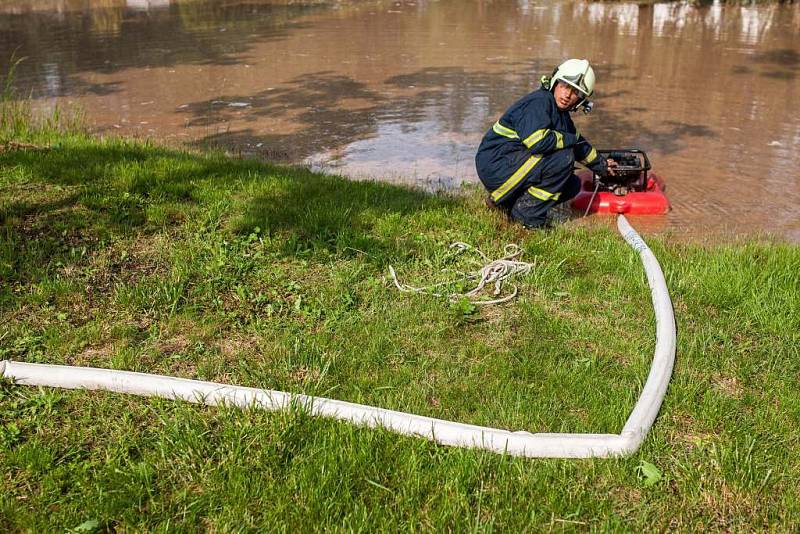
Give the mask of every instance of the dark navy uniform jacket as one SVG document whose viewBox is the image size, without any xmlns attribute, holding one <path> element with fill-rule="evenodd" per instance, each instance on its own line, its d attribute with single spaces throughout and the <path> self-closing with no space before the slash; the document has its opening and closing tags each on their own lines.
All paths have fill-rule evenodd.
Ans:
<svg viewBox="0 0 800 534">
<path fill-rule="evenodd" d="M 575 160 L 584 164 L 598 174 L 605 174 L 607 166 L 605 159 L 598 156 L 596 150 L 578 133 L 568 111 L 563 111 L 558 108 L 553 94 L 542 87 L 522 98 L 512 105 L 483 137 L 476 156 L 476 166 L 479 177 L 496 202 L 500 203 L 514 197 L 514 193 L 522 186 L 536 182 L 537 166 L 543 158 L 559 150 L 572 148 Z"/>
</svg>

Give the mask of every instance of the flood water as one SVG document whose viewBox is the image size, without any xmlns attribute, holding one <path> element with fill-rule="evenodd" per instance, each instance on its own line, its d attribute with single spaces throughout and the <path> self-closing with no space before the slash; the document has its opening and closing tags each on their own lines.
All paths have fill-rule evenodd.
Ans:
<svg viewBox="0 0 800 534">
<path fill-rule="evenodd" d="M 0 70 L 7 71 L 12 51 L 26 58 L 17 68 L 15 86 L 45 110 L 56 103 L 81 105 L 93 129 L 193 146 L 218 145 L 249 155 L 302 164 L 356 178 L 368 177 L 417 184 L 430 189 L 451 189 L 477 180 L 472 159 L 481 137 L 509 104 L 538 85 L 537 79 L 566 57 L 587 57 L 593 61 L 598 78 L 594 113 L 574 118 L 581 131 L 598 147 L 639 147 L 648 151 L 656 172 L 665 178 L 673 210 L 668 216 L 638 222 L 648 231 L 668 230 L 674 237 L 713 241 L 769 232 L 782 239 L 800 243 L 800 103 L 800 5 L 726 6 L 716 3 L 701 8 L 682 3 L 643 5 L 621 3 L 442 0 L 336 2 L 243 0 L 11 0 L 0 4 Z"/>
</svg>

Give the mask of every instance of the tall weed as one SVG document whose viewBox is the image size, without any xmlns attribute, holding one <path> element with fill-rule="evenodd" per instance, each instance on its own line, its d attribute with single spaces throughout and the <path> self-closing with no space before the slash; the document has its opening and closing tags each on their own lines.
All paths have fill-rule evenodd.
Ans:
<svg viewBox="0 0 800 534">
<path fill-rule="evenodd" d="M 15 82 L 17 68 L 26 58 L 17 56 L 15 51 L 10 58 L 10 66 L 0 85 L 3 89 L 0 93 L 0 143 L 6 145 L 11 142 L 44 140 L 54 134 L 66 132 L 76 133 L 82 131 L 84 122 L 81 110 L 76 108 L 65 113 L 57 103 L 50 111 L 34 112 L 30 97 L 21 97 L 15 86 Z"/>
</svg>

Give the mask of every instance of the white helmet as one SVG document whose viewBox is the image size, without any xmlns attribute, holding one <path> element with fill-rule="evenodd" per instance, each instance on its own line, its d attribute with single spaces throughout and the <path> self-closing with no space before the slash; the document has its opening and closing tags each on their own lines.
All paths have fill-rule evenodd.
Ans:
<svg viewBox="0 0 800 534">
<path fill-rule="evenodd" d="M 595 76 L 593 68 L 590 65 L 588 60 L 582 59 L 569 59 L 558 66 L 554 71 L 550 79 L 549 91 L 554 91 L 557 82 L 562 82 L 567 84 L 579 91 L 582 98 L 575 108 L 581 107 L 588 98 L 593 94 L 595 82 Z"/>
</svg>

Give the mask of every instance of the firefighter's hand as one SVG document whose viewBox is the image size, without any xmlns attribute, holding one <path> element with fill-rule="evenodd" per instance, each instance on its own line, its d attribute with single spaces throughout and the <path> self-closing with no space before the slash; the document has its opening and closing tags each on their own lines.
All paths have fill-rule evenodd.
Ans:
<svg viewBox="0 0 800 534">
<path fill-rule="evenodd" d="M 611 176 L 615 176 L 616 172 L 615 170 L 619 163 L 609 157 L 606 161 L 607 163 L 607 174 Z"/>
</svg>

